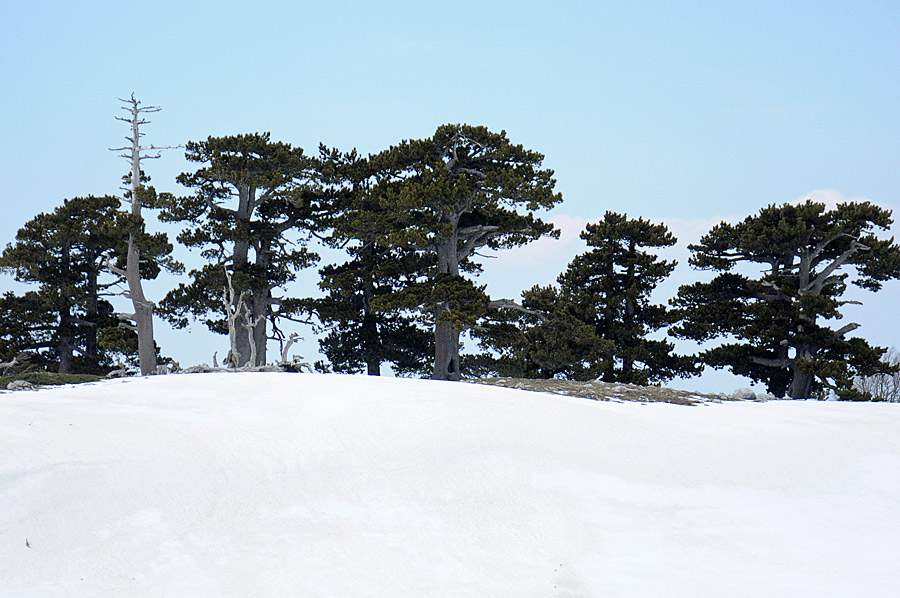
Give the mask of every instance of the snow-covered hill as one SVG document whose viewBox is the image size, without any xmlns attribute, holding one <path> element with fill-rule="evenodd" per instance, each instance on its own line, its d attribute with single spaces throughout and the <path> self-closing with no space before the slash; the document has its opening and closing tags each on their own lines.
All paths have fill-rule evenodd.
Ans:
<svg viewBox="0 0 900 598">
<path fill-rule="evenodd" d="M 667 404 L 609 403 L 458 383 L 322 375 L 245 373 L 166 376 L 0 395 L 0 597 L 268 596 L 341 597 L 768 596 L 898 596 L 900 581 L 900 412 L 898 405 L 807 402 L 729 403 L 690 407 Z"/>
</svg>

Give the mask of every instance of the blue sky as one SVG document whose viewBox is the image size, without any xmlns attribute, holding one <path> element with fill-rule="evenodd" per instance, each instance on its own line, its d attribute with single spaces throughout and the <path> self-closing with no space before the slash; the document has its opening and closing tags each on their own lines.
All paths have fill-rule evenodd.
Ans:
<svg viewBox="0 0 900 598">
<path fill-rule="evenodd" d="M 429 136 L 440 123 L 462 122 L 506 130 L 511 140 L 546 154 L 545 165 L 554 169 L 565 202 L 549 216 L 564 227 L 564 241 L 492 260 L 483 279 L 494 294 L 509 296 L 535 284 L 548 284 L 581 248 L 577 227 L 612 210 L 666 222 L 686 245 L 720 220 L 743 217 L 766 205 L 815 195 L 826 199 L 865 198 L 895 210 L 900 204 L 900 5 L 894 2 L 493 2 L 424 3 L 420 2 L 48 2 L 6 3 L 0 11 L 2 92 L 0 96 L 0 170 L 5 218 L 0 223 L 0 242 L 8 242 L 25 221 L 75 195 L 116 193 L 127 164 L 106 148 L 121 146 L 127 129 L 113 117 L 120 113 L 118 99 L 134 92 L 143 103 L 163 108 L 144 129 L 150 144 L 173 145 L 217 135 L 269 130 L 274 138 L 314 151 L 319 143 L 374 153 L 402 139 Z M 863 324 L 859 334 L 881 345 L 894 345 L 900 325 L 891 323 L 899 286 L 893 282 L 861 308 L 848 308 L 847 315 Z M 185 364 L 205 361 L 226 343 L 195 325 L 189 341 L 161 330 L 162 349 Z M 181 193 L 174 176 L 190 168 L 177 149 L 144 166 L 158 189 Z M 681 385 L 731 390 L 739 381 L 709 376 Z M 683 248 L 672 288 L 692 277 Z M 174 283 L 163 281 L 153 290 L 160 295 Z M 19 287 L 0 276 L 0 290 Z M 305 274 L 310 293 L 317 275 Z"/>
</svg>

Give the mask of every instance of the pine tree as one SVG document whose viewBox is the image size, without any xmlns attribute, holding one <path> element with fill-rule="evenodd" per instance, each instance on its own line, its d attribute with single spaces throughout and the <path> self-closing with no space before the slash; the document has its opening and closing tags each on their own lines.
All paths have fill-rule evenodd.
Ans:
<svg viewBox="0 0 900 598">
<path fill-rule="evenodd" d="M 68 199 L 52 213 L 38 214 L 18 231 L 15 243 L 8 245 L 0 257 L 0 268 L 13 274 L 18 281 L 39 285 L 38 289 L 18 298 L 8 293 L 3 299 L 4 321 L 2 335 L 8 351 L 38 350 L 45 364 L 55 364 L 60 373 L 82 372 L 91 373 L 106 371 L 111 365 L 99 343 L 99 329 L 117 326 L 118 322 L 111 304 L 104 297 L 119 279 L 103 280 L 108 263 L 124 253 L 128 231 L 138 224 L 118 211 L 119 199 L 110 196 L 98 197 L 90 196 Z M 17 332 L 24 333 L 24 338 L 12 339 Z"/>
<path fill-rule="evenodd" d="M 587 226 L 580 236 L 593 249 L 576 257 L 558 278 L 559 288 L 537 287 L 523 293 L 523 307 L 534 313 L 516 314 L 517 326 L 493 322 L 481 334 L 483 347 L 501 352 L 500 365 L 509 373 L 517 371 L 524 377 L 561 377 L 579 380 L 600 379 L 604 381 L 640 384 L 658 383 L 675 377 L 696 374 L 693 358 L 675 355 L 673 342 L 647 337 L 673 323 L 673 316 L 667 307 L 650 303 L 651 292 L 674 270 L 675 262 L 660 260 L 655 253 L 644 250 L 672 246 L 677 241 L 663 225 L 607 211 L 602 221 Z"/>
<path fill-rule="evenodd" d="M 323 298 L 305 300 L 306 309 L 320 321 L 319 331 L 328 333 L 319 339 L 319 345 L 329 362 L 316 364 L 320 370 L 352 373 L 364 370 L 370 375 L 380 375 L 382 363 L 391 362 L 396 373 L 403 375 L 424 373 L 433 353 L 432 335 L 420 326 L 413 315 L 400 309 L 387 309 L 379 303 L 402 289 L 422 281 L 433 262 L 428 255 L 400 245 L 389 247 L 378 242 L 379 230 L 371 225 L 384 221 L 384 212 L 371 192 L 374 174 L 370 162 L 355 152 L 344 153 L 320 146 L 322 183 L 327 187 L 332 209 L 326 220 L 332 233 L 324 239 L 329 246 L 345 250 L 351 259 L 342 264 L 329 265 L 321 270 L 320 288 L 327 293 Z M 357 219 L 359 212 L 364 212 L 369 218 Z"/>
<path fill-rule="evenodd" d="M 278 318 L 293 318 L 298 304 L 283 301 L 272 292 L 295 280 L 296 272 L 313 264 L 319 257 L 305 248 L 310 232 L 318 227 L 321 197 L 316 187 L 314 163 L 300 149 L 281 142 L 271 142 L 269 133 L 219 137 L 186 144 L 186 159 L 203 165 L 197 171 L 179 175 L 178 182 L 194 190 L 194 196 L 170 198 L 161 216 L 162 220 L 182 222 L 186 226 L 177 239 L 185 246 L 199 248 L 207 264 L 190 272 L 192 282 L 180 285 L 166 296 L 161 306 L 167 318 L 178 327 L 186 326 L 188 313 L 202 319 L 213 332 L 231 335 L 231 352 L 228 362 L 235 367 L 266 364 L 266 346 L 270 323 L 276 335 Z"/>
<path fill-rule="evenodd" d="M 860 325 L 851 322 L 835 330 L 826 323 L 841 318 L 840 308 L 851 301 L 841 299 L 849 283 L 876 292 L 884 281 L 900 277 L 900 248 L 891 240 L 878 239 L 872 231 L 890 227 L 891 212 L 866 202 L 841 204 L 829 211 L 824 204 L 808 201 L 799 205 L 770 206 L 734 225 L 722 222 L 691 248 L 693 267 L 719 272 L 711 282 L 682 286 L 674 303 L 682 312 L 685 321 L 673 331 L 681 337 L 702 341 L 723 337 L 735 340 L 703 352 L 700 357 L 707 364 L 717 368 L 728 367 L 732 372 L 765 383 L 771 394 L 803 399 L 831 389 L 846 397 L 853 395 L 852 377 L 886 373 L 891 367 L 879 360 L 885 349 L 871 346 L 861 338 L 845 338 Z M 754 277 L 733 271 L 738 264 L 755 264 L 763 269 Z"/>
<path fill-rule="evenodd" d="M 432 377 L 436 379 L 460 380 L 459 338 L 462 331 L 471 328 L 489 309 L 509 305 L 506 301 L 492 302 L 484 290 L 463 275 L 479 272 L 480 268 L 475 259 L 478 248 L 502 249 L 517 246 L 546 235 L 557 234 L 552 226 L 534 217 L 533 211 L 552 208 L 562 199 L 553 189 L 552 171 L 540 168 L 542 155 L 509 142 L 504 132 L 494 133 L 485 128 L 465 125 L 445 125 L 438 128 L 433 137 L 423 140 L 405 141 L 367 159 L 373 173 L 369 190 L 361 203 L 349 206 L 346 220 L 352 230 L 368 227 L 380 245 L 422 252 L 431 256 L 435 264 L 425 280 L 394 293 L 378 302 L 384 310 L 419 309 L 424 322 L 433 327 L 435 354 Z"/>
<path fill-rule="evenodd" d="M 406 253 L 371 244 L 351 250 L 352 259 L 343 264 L 327 266 L 320 271 L 322 278 L 320 285 L 328 293 L 325 297 L 314 301 L 314 311 L 329 333 L 318 341 L 334 371 L 352 373 L 365 370 L 368 375 L 380 375 L 382 363 L 393 363 L 395 371 L 400 375 L 421 374 L 427 369 L 433 351 L 431 334 L 420 327 L 412 316 L 395 310 L 382 310 L 378 308 L 378 301 L 415 282 L 415 274 L 422 271 L 421 266 L 414 263 L 422 257 L 412 253 Z"/>
</svg>

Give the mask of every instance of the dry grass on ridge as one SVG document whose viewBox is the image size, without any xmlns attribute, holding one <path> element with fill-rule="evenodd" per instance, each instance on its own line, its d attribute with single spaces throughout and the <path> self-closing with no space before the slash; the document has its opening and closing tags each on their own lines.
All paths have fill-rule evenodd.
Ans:
<svg viewBox="0 0 900 598">
<path fill-rule="evenodd" d="M 491 385 L 584 398 L 607 401 L 664 402 L 685 405 L 696 405 L 705 403 L 736 400 L 722 394 L 707 394 L 661 387 L 591 381 L 582 382 L 568 380 L 548 379 L 500 378 L 467 379 L 471 383 Z"/>
</svg>

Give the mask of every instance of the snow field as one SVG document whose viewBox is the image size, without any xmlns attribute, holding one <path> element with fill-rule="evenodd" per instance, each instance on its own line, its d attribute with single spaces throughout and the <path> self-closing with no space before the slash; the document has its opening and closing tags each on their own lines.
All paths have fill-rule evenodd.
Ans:
<svg viewBox="0 0 900 598">
<path fill-rule="evenodd" d="M 153 377 L 0 395 L 0 596 L 44 597 L 61 596 L 547 597 L 556 596 L 896 596 L 900 583 L 900 413 L 896 405 L 807 402 L 729 403 L 689 407 L 667 404 L 609 403 L 461 383 L 311 374 L 220 373 Z"/>
</svg>

